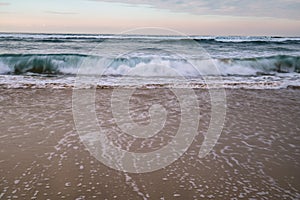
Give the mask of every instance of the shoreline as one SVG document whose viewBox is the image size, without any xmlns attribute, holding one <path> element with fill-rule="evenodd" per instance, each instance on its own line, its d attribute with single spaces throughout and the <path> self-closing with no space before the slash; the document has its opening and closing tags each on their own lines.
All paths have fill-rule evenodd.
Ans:
<svg viewBox="0 0 300 200">
<path fill-rule="evenodd" d="M 286 198 L 295 199 L 300 198 L 300 177 L 298 172 L 300 168 L 299 152 L 300 110 L 300 89 L 226 89 L 227 101 L 227 113 L 224 128 L 216 146 L 205 158 L 200 159 L 197 155 L 209 123 L 210 115 L 209 95 L 206 89 L 195 89 L 200 106 L 199 134 L 186 153 L 172 164 L 160 170 L 144 174 L 131 174 L 113 170 L 106 166 L 90 155 L 86 148 L 82 143 L 75 129 L 72 112 L 72 89 L 26 89 L 0 89 L 1 124 L 0 145 L 0 160 L 2 179 L 0 185 L 0 198 L 52 199 L 59 198 L 74 199 L 78 198 L 85 199 L 118 199 L 126 196 L 129 199 L 205 199 L 209 198 L 220 199 L 238 198 L 243 199 L 255 198 L 278 199 Z M 149 115 L 147 110 L 152 103 L 160 103 L 170 110 L 169 123 L 165 125 L 166 133 L 176 130 L 179 115 L 177 111 L 180 107 L 174 96 L 168 92 L 167 88 L 138 89 L 131 102 L 132 114 L 133 119 L 139 123 L 149 123 Z M 116 144 L 125 145 L 124 138 L 114 127 L 109 108 L 112 89 L 96 89 L 96 108 L 98 120 L 107 130 Z M 170 138 L 158 136 L 151 141 L 146 142 L 148 150 L 156 149 L 168 143 Z M 143 151 L 142 141 L 136 141 L 130 150 Z"/>
</svg>

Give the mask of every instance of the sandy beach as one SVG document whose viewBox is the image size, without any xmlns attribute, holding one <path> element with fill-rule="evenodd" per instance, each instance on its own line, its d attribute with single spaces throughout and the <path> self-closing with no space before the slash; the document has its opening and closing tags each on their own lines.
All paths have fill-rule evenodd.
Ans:
<svg viewBox="0 0 300 200">
<path fill-rule="evenodd" d="M 155 0 L 88 0 L 30 1 L 0 0 L 0 200 L 54 200 L 58 199 L 77 200 L 140 200 L 244 200 L 300 200 L 300 4 L 300 0 L 232 1 L 183 0 L 177 1 Z"/>
<path fill-rule="evenodd" d="M 200 109 L 199 134 L 186 153 L 176 161 L 163 169 L 149 173 L 139 174 L 126 173 L 114 170 L 106 166 L 93 157 L 81 142 L 75 128 L 72 112 L 72 89 L 0 89 L 1 120 L 0 143 L 0 171 L 1 175 L 0 190 L 0 199 L 134 199 L 277 199 L 300 199 L 300 123 L 300 90 L 287 89 L 269 90 L 258 90 L 230 89 L 226 90 L 227 98 L 227 109 L 225 125 L 218 142 L 209 155 L 201 159 L 197 156 L 203 140 L 203 135 L 208 127 L 210 119 L 210 105 L 208 91 L 201 89 L 195 90 L 199 101 Z M 145 141 L 141 139 L 134 141 L 129 150 L 137 152 L 152 151 L 166 145 L 172 138 L 172 134 L 178 128 L 179 105 L 174 95 L 167 89 L 138 89 L 130 100 L 132 119 L 138 123 L 145 124 L 149 123 L 149 106 L 154 103 L 163 105 L 166 109 L 171 111 L 163 131 L 156 136 Z M 110 137 L 114 144 L 120 144 L 124 149 L 130 138 L 122 137 L 112 119 L 109 100 L 112 93 L 112 89 L 97 89 L 96 94 L 96 109 L 99 122 L 110 131 Z"/>
</svg>

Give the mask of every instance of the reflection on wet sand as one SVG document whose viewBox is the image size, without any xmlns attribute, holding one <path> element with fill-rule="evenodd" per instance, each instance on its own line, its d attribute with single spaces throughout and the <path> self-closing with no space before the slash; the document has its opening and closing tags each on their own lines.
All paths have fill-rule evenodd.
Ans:
<svg viewBox="0 0 300 200">
<path fill-rule="evenodd" d="M 56 199 L 60 198 L 71 199 L 121 199 L 125 197 L 129 199 L 242 199 L 300 199 L 300 172 L 300 124 L 300 90 L 249 90 L 237 89 L 227 90 L 227 111 L 226 120 L 222 134 L 213 150 L 206 158 L 199 159 L 198 154 L 210 121 L 210 110 L 209 95 L 207 91 L 202 89 L 195 90 L 200 106 L 199 134 L 186 153 L 172 164 L 160 170 L 149 173 L 139 174 L 125 173 L 111 169 L 94 158 L 80 141 L 79 137 L 75 129 L 72 112 L 72 89 L 2 89 L 0 97 L 1 116 L 0 147 L 0 171 L 1 175 L 0 190 L 0 199 Z M 96 108 L 99 124 L 106 128 L 108 136 L 114 144 L 130 151 L 139 152 L 155 151 L 171 141 L 180 121 L 180 106 L 175 96 L 167 89 L 159 89 L 140 89 L 136 91 L 130 102 L 130 113 L 133 120 L 138 123 L 145 124 L 149 123 L 150 118 L 148 110 L 153 103 L 163 105 L 168 112 L 167 120 L 163 130 L 153 137 L 143 140 L 124 135 L 118 128 L 113 120 L 110 105 L 111 89 L 99 89 L 96 93 Z"/>
</svg>

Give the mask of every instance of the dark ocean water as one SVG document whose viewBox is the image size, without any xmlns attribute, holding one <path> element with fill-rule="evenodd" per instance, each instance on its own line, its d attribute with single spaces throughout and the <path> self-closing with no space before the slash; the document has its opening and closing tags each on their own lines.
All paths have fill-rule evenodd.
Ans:
<svg viewBox="0 0 300 200">
<path fill-rule="evenodd" d="M 300 65 L 300 37 L 281 37 L 209 36 L 159 36 L 137 35 L 97 35 L 75 34 L 23 34 L 1 33 L 0 38 L 0 83 L 7 85 L 21 87 L 23 83 L 33 83 L 38 87 L 46 83 L 53 82 L 60 84 L 73 84 L 75 75 L 97 75 L 99 84 L 104 85 L 132 84 L 136 85 L 153 84 L 171 84 L 181 82 L 190 83 L 194 85 L 203 81 L 203 77 L 210 77 L 210 80 L 215 80 L 215 77 L 220 77 L 224 83 L 235 83 L 236 87 L 247 84 L 251 87 L 268 87 L 279 88 L 291 85 L 299 85 Z M 182 77 L 179 82 L 176 77 Z"/>
</svg>

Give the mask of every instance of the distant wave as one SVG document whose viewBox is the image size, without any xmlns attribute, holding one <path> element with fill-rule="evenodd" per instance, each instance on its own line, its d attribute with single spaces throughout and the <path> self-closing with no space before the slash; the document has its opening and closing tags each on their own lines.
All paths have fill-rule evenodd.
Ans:
<svg viewBox="0 0 300 200">
<path fill-rule="evenodd" d="M 80 67 L 81 67 L 80 73 L 87 74 L 99 74 L 100 72 L 105 75 L 127 75 L 130 71 L 135 71 L 133 75 L 144 76 L 172 76 L 174 75 L 165 69 L 170 68 L 174 69 L 182 75 L 187 76 L 211 75 L 215 75 L 212 69 L 199 59 L 199 65 L 197 69 L 193 68 L 186 60 L 167 57 L 152 56 L 142 57 L 123 57 L 110 59 L 101 57 L 78 54 L 2 54 L 0 57 L 0 74 L 50 74 L 54 75 L 65 74 L 71 74 L 75 75 Z M 291 56 L 281 55 L 281 56 L 246 58 L 241 59 L 237 58 L 214 59 L 213 61 L 220 71 L 221 75 L 255 75 L 255 76 L 280 73 L 300 73 L 300 56 Z M 103 67 L 108 66 L 107 69 Z"/>
<path fill-rule="evenodd" d="M 136 35 L 122 35 L 98 34 L 100 35 L 94 34 L 26 34 L 0 33 L 0 41 L 17 41 L 40 42 L 67 42 L 80 40 L 83 41 L 85 40 L 91 42 L 99 42 L 103 41 L 107 39 L 128 40 L 134 40 L 138 39 L 147 40 L 153 40 L 153 41 L 166 43 L 167 42 L 181 42 L 194 40 L 194 41 L 206 43 L 214 42 L 227 43 L 257 43 L 255 44 L 263 43 L 300 43 L 300 37 L 287 37 L 249 36 L 170 36 Z"/>
<path fill-rule="evenodd" d="M 169 39 L 159 40 L 158 43 L 165 43 L 163 44 L 172 43 L 180 43 L 178 42 L 185 43 L 189 43 L 193 41 L 204 44 L 211 44 L 209 43 L 215 44 L 219 43 L 230 44 L 228 43 L 235 44 L 251 44 L 255 45 L 274 44 L 300 44 L 300 38 L 272 38 L 266 39 L 252 38 L 246 39 L 248 38 L 233 38 L 227 37 L 229 38 L 194 38 L 174 39 Z"/>
</svg>

